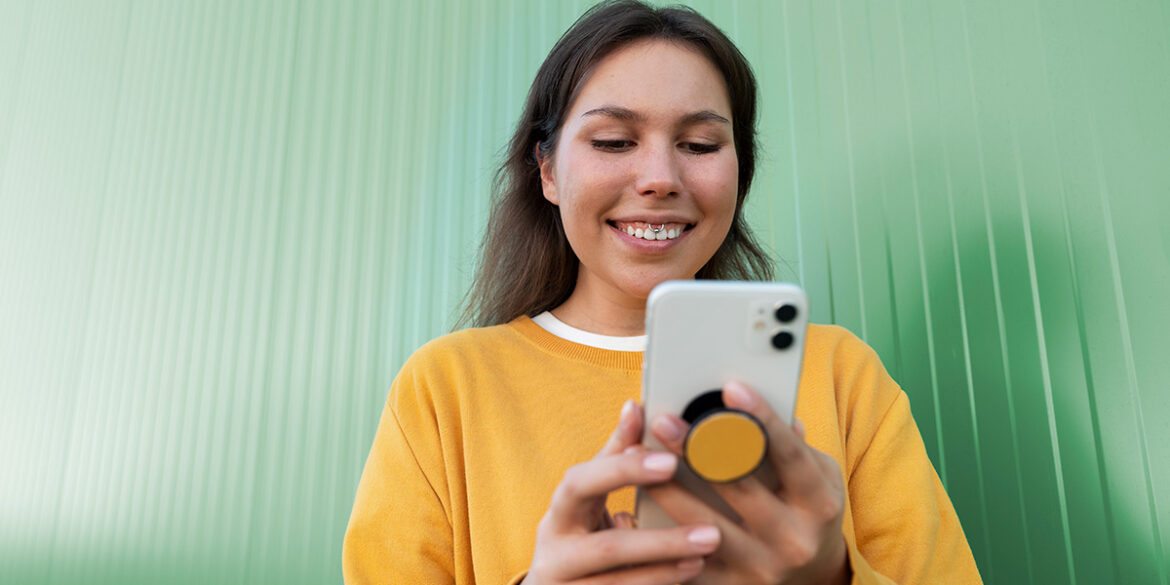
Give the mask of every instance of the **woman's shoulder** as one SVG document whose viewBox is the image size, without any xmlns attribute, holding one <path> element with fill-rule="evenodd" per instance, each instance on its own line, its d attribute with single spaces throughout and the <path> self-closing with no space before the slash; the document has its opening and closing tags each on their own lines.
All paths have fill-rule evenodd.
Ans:
<svg viewBox="0 0 1170 585">
<path fill-rule="evenodd" d="M 901 389 L 891 377 L 874 349 L 848 329 L 837 325 L 818 325 L 810 324 L 806 336 L 805 354 L 802 369 L 802 381 L 808 388 L 833 389 L 837 401 L 857 407 L 862 403 L 870 404 L 874 408 L 883 409 L 902 394 Z"/>
<path fill-rule="evenodd" d="M 515 322 L 480 327 L 472 327 L 453 331 L 432 339 L 422 346 L 419 350 L 462 349 L 490 345 L 514 339 L 516 335 Z"/>
<path fill-rule="evenodd" d="M 513 322 L 491 326 L 467 328 L 451 332 L 432 339 L 421 346 L 409 357 L 404 367 L 415 367 L 426 364 L 442 363 L 454 359 L 479 355 L 492 352 L 505 351 L 520 340 L 518 333 Z"/>
<path fill-rule="evenodd" d="M 836 362 L 847 362 L 854 363 L 860 361 L 878 360 L 877 354 L 873 349 L 850 330 L 838 325 L 809 323 L 806 337 L 805 350 L 806 360 L 810 357 Z"/>
<path fill-rule="evenodd" d="M 485 370 L 505 359 L 507 353 L 516 351 L 519 336 L 509 323 L 492 326 L 463 329 L 445 334 L 428 341 L 417 349 L 405 360 L 394 379 L 389 394 L 389 402 L 400 407 L 407 403 L 442 401 L 454 399 L 452 392 Z"/>
</svg>

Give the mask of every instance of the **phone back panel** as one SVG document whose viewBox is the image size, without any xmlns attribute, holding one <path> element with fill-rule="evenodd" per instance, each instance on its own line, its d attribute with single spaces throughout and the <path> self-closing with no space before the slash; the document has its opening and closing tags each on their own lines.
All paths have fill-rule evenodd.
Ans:
<svg viewBox="0 0 1170 585">
<path fill-rule="evenodd" d="M 802 290 L 794 284 L 720 281 L 672 281 L 660 285 L 651 292 L 647 308 L 647 345 L 643 368 L 643 405 L 647 423 L 663 412 L 681 415 L 694 398 L 708 391 L 719 389 L 729 380 L 739 380 L 759 392 L 784 421 L 791 422 L 800 374 L 807 323 L 807 299 Z M 681 461 L 675 479 L 716 509 L 735 520 L 740 519 L 711 487 Z M 639 490 L 637 507 L 638 525 L 647 528 L 671 526 L 675 523 L 652 500 Z M 642 442 L 649 450 L 666 450 L 647 429 Z M 782 332 L 791 336 L 791 344 L 783 350 L 773 346 L 773 338 Z M 796 310 L 791 319 L 781 322 L 776 310 L 784 305 Z M 769 468 L 758 472 L 764 482 L 775 484 Z"/>
</svg>

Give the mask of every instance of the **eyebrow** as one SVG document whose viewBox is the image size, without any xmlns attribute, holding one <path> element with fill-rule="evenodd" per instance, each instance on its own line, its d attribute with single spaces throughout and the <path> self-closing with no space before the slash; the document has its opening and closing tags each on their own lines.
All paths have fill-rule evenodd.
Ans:
<svg viewBox="0 0 1170 585">
<path fill-rule="evenodd" d="M 584 112 L 581 117 L 597 115 L 610 117 L 621 121 L 644 122 L 646 118 L 642 114 L 626 108 L 615 106 L 604 106 Z M 684 115 L 680 120 L 680 125 L 688 125 L 703 122 L 714 122 L 730 125 L 730 120 L 710 110 L 701 110 Z"/>
</svg>

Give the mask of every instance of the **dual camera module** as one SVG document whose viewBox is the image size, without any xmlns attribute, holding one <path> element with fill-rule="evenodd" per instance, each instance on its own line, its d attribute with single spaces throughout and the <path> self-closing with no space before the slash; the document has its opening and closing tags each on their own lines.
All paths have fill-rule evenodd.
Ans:
<svg viewBox="0 0 1170 585">
<path fill-rule="evenodd" d="M 797 316 L 797 309 L 794 305 L 788 304 L 782 304 L 775 308 L 773 315 L 777 321 L 784 325 L 793 322 Z M 794 335 L 790 332 L 782 329 L 771 336 L 771 342 L 772 346 L 779 350 L 784 350 L 792 346 L 795 340 Z"/>
</svg>

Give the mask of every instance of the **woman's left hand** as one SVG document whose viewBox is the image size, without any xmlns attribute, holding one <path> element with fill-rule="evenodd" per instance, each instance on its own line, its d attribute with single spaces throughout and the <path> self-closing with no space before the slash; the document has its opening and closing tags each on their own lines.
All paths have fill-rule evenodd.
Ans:
<svg viewBox="0 0 1170 585">
<path fill-rule="evenodd" d="M 708 507 L 689 492 L 674 482 L 649 488 L 650 495 L 679 523 L 692 524 L 710 523 L 718 526 L 723 536 L 722 542 L 700 575 L 690 583 L 799 584 L 811 585 L 848 583 L 851 577 L 846 545 L 842 532 L 844 489 L 840 468 L 833 458 L 807 445 L 798 421 L 795 430 L 779 419 L 766 402 L 755 392 L 741 383 L 731 382 L 723 388 L 723 400 L 727 407 L 750 413 L 763 424 L 768 438 L 768 458 L 779 480 L 780 487 L 775 493 L 754 477 L 715 486 L 718 493 L 744 520 L 741 526 Z M 652 421 L 651 430 L 667 449 L 681 455 L 688 424 L 677 416 L 663 415 Z"/>
</svg>

